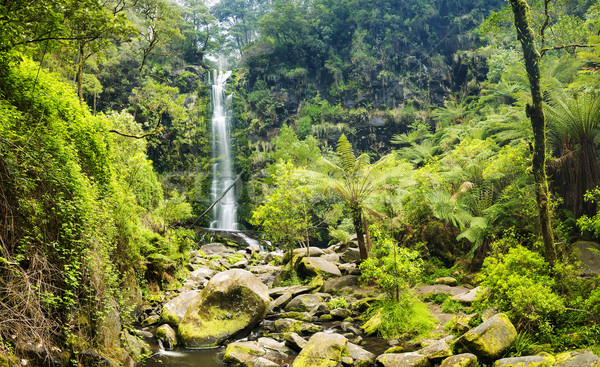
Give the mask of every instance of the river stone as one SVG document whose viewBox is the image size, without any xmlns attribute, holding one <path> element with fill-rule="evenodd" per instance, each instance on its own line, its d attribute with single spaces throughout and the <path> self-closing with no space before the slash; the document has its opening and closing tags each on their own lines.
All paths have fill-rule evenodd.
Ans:
<svg viewBox="0 0 600 367">
<path fill-rule="evenodd" d="M 157 328 L 155 334 L 156 338 L 163 341 L 163 346 L 168 349 L 173 349 L 177 344 L 177 337 L 175 331 L 168 324 L 164 324 Z"/>
<path fill-rule="evenodd" d="M 340 264 L 338 267 L 343 274 L 348 275 L 360 275 L 360 271 L 355 263 L 345 263 L 344 264 Z"/>
<path fill-rule="evenodd" d="M 355 263 L 360 260 L 360 253 L 359 249 L 353 248 L 348 248 L 347 250 L 342 253 L 340 257 L 340 261 L 344 263 Z"/>
<path fill-rule="evenodd" d="M 278 367 L 278 364 L 263 357 L 263 356 L 267 355 L 267 350 L 255 341 L 243 341 L 241 342 L 236 342 L 230 343 L 227 347 L 223 358 L 223 362 L 230 366 L 239 367 Z"/>
<path fill-rule="evenodd" d="M 304 335 L 317 333 L 323 330 L 322 326 L 311 323 L 293 319 L 287 318 L 282 318 L 284 319 L 279 319 L 274 322 L 274 327 L 276 331 L 281 332 L 294 332 L 298 334 Z"/>
<path fill-rule="evenodd" d="M 323 250 L 317 247 L 309 247 L 309 254 L 308 256 L 313 257 L 318 257 L 324 255 L 325 253 Z M 293 254 L 294 257 L 298 256 L 302 257 L 306 257 L 307 255 L 307 251 L 306 248 L 296 248 L 298 249 L 294 249 Z"/>
<path fill-rule="evenodd" d="M 209 282 L 204 290 L 192 301 L 179 326 L 179 333 L 182 343 L 188 348 L 198 348 L 214 346 L 218 345 L 229 338 L 239 336 L 249 331 L 256 325 L 263 320 L 269 308 L 269 301 L 268 288 L 258 278 L 248 271 L 240 269 L 233 269 L 215 275 Z"/>
<path fill-rule="evenodd" d="M 453 296 L 451 300 L 455 301 L 468 304 L 472 304 L 474 301 L 477 295 L 477 293 L 482 292 L 482 290 L 479 286 L 467 292 Z"/>
<path fill-rule="evenodd" d="M 434 362 L 438 362 L 444 358 L 448 357 L 453 355 L 452 350 L 447 342 L 453 338 L 451 337 L 435 341 L 429 345 L 419 350 L 418 353 L 423 355 L 427 357 L 430 361 Z"/>
<path fill-rule="evenodd" d="M 347 275 L 328 279 L 325 283 L 323 289 L 324 292 L 332 293 L 339 292 L 342 288 L 350 286 L 354 286 L 358 284 L 358 276 L 354 275 Z"/>
<path fill-rule="evenodd" d="M 410 352 L 408 353 L 397 353 L 383 354 L 377 357 L 376 362 L 377 367 L 429 367 L 430 365 L 429 360 L 424 356 L 418 353 L 414 352 Z"/>
<path fill-rule="evenodd" d="M 192 301 L 199 293 L 199 291 L 188 291 L 181 294 L 164 304 L 161 313 L 161 321 L 169 324 L 174 326 L 179 325 L 188 307 Z"/>
<path fill-rule="evenodd" d="M 555 367 L 600 367 L 600 358 L 588 350 L 583 350 L 581 351 L 577 351 L 561 353 L 556 356 L 556 362 Z"/>
<path fill-rule="evenodd" d="M 512 344 L 516 338 L 517 332 L 515 328 L 509 319 L 505 314 L 500 313 L 466 333 L 457 340 L 458 343 L 466 348 L 470 352 L 476 355 L 484 361 L 491 361 L 500 357 Z"/>
<path fill-rule="evenodd" d="M 312 310 L 316 306 L 323 303 L 325 299 L 321 296 L 316 294 L 302 294 L 294 298 L 286 305 L 285 310 L 290 311 L 294 311 L 307 312 Z"/>
<path fill-rule="evenodd" d="M 306 276 L 316 276 L 320 275 L 324 278 L 328 278 L 334 276 L 341 276 L 341 273 L 338 267 L 334 264 L 320 257 L 306 257 L 302 259 L 298 267 L 298 272 Z"/>
<path fill-rule="evenodd" d="M 475 355 L 469 353 L 465 353 L 446 358 L 439 367 L 478 367 L 479 365 L 477 358 Z"/>
<path fill-rule="evenodd" d="M 296 351 L 296 352 L 300 352 L 305 345 L 306 345 L 307 341 L 295 332 L 290 332 L 292 333 L 287 333 L 285 336 L 285 345 Z"/>
<path fill-rule="evenodd" d="M 277 297 L 286 293 L 289 293 L 293 295 L 291 296 L 296 296 L 302 294 L 310 292 L 313 288 L 309 286 L 304 286 L 296 285 L 294 286 L 288 286 L 271 288 L 269 291 L 269 295 L 272 297 Z"/>
<path fill-rule="evenodd" d="M 216 271 L 209 268 L 205 266 L 202 266 L 197 269 L 189 274 L 188 273 L 187 279 L 193 281 L 204 284 L 212 277 L 217 273 Z"/>
<path fill-rule="evenodd" d="M 549 367 L 554 366 L 555 362 L 555 358 L 551 355 L 544 353 L 539 354 L 541 355 L 530 356 L 526 356 L 509 358 L 505 358 L 498 360 L 494 362 L 493 367 L 502 367 L 500 366 L 509 367 Z"/>
<path fill-rule="evenodd" d="M 431 285 L 420 287 L 415 289 L 415 293 L 424 296 L 433 294 L 434 295 L 441 294 L 445 294 L 453 296 L 469 292 L 469 289 L 461 286 L 454 287 L 446 285 L 438 284 L 440 285 Z"/>
<path fill-rule="evenodd" d="M 275 300 L 271 302 L 271 309 L 274 310 L 280 309 L 284 307 L 292 298 L 292 294 L 288 292 L 286 292 L 280 296 L 275 299 Z"/>
<path fill-rule="evenodd" d="M 337 308 L 335 309 L 330 311 L 330 314 L 334 317 L 342 320 L 347 318 L 351 316 L 352 312 L 349 309 L 345 308 Z"/>
<path fill-rule="evenodd" d="M 348 342 L 347 344 L 348 352 L 353 361 L 355 367 L 371 367 L 375 360 L 376 356 L 372 353 L 355 344 Z"/>
<path fill-rule="evenodd" d="M 310 313 L 306 312 L 288 311 L 290 312 L 285 312 L 275 315 L 279 318 L 288 318 L 303 321 L 308 322 L 312 321 L 312 316 Z"/>
<path fill-rule="evenodd" d="M 212 243 L 201 246 L 200 250 L 206 254 L 207 255 L 211 255 L 216 254 L 220 255 L 225 254 L 235 253 L 235 250 L 232 249 L 227 247 L 222 244 L 218 243 Z"/>
<path fill-rule="evenodd" d="M 341 361 L 344 356 L 348 356 L 347 339 L 339 334 L 319 332 L 313 335 L 306 344 L 290 367 L 332 367 L 341 366 Z"/>
<path fill-rule="evenodd" d="M 470 328 L 471 323 L 475 320 L 477 314 L 473 314 L 467 315 L 461 312 L 455 315 L 450 319 L 446 325 L 447 329 L 453 332 L 461 335 L 467 332 Z"/>
</svg>

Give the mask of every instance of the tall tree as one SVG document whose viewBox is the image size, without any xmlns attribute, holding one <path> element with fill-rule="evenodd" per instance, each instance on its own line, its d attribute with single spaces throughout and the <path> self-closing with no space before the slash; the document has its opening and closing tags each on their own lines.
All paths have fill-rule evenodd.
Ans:
<svg viewBox="0 0 600 367">
<path fill-rule="evenodd" d="M 530 84 L 532 103 L 527 105 L 526 110 L 527 115 L 530 119 L 534 136 L 532 165 L 535 182 L 535 191 L 539 214 L 540 229 L 544 244 L 545 258 L 551 265 L 555 263 L 557 257 L 553 233 L 550 221 L 550 208 L 548 183 L 545 164 L 546 160 L 546 122 L 543 109 L 543 98 L 541 88 L 541 80 L 540 67 L 541 55 L 535 43 L 535 33 L 529 23 L 531 15 L 529 6 L 525 0 L 510 0 L 511 7 L 514 15 L 517 37 L 522 46 L 527 74 Z M 543 37 L 544 25 L 540 32 Z M 547 5 L 550 0 L 544 0 Z"/>
</svg>

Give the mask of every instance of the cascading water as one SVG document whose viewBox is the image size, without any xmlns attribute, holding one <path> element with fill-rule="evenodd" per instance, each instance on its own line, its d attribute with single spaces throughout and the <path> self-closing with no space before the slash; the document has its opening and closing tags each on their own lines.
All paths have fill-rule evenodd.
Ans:
<svg viewBox="0 0 600 367">
<path fill-rule="evenodd" d="M 230 126 L 231 96 L 226 96 L 225 92 L 225 88 L 227 81 L 232 71 L 213 70 L 212 91 L 212 105 L 213 109 L 212 122 L 212 149 L 214 162 L 213 167 L 213 179 L 211 189 L 213 201 L 217 200 L 223 193 L 228 188 L 233 184 L 234 180 L 233 174 L 230 135 Z M 236 215 L 237 207 L 235 196 L 234 188 L 231 188 L 219 202 L 213 207 L 213 220 L 210 226 L 211 229 L 227 230 L 237 230 Z"/>
</svg>

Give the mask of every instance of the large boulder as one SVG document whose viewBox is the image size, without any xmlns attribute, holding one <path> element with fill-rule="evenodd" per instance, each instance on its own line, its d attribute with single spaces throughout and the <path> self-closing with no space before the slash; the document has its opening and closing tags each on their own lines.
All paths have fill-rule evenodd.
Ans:
<svg viewBox="0 0 600 367">
<path fill-rule="evenodd" d="M 189 306 L 193 300 L 199 293 L 199 291 L 188 291 L 181 294 L 167 302 L 163 307 L 161 313 L 161 321 L 169 324 L 174 326 L 179 325 L 185 314 Z"/>
<path fill-rule="evenodd" d="M 199 348 L 215 346 L 232 337 L 243 335 L 264 319 L 269 309 L 269 299 L 268 288 L 258 278 L 248 271 L 240 269 L 234 269 L 216 274 L 209 282 L 204 290 L 192 301 L 179 326 L 180 339 L 186 348 Z"/>
<path fill-rule="evenodd" d="M 600 367 L 600 358 L 587 349 L 582 351 L 577 351 L 561 353 L 556 356 L 556 362 L 555 367 Z"/>
<path fill-rule="evenodd" d="M 415 352 L 410 352 L 408 353 L 391 353 L 383 354 L 377 357 L 376 362 L 377 367 L 430 367 L 430 363 L 427 357 Z"/>
<path fill-rule="evenodd" d="M 299 273 L 305 276 L 315 276 L 319 275 L 324 278 L 328 278 L 334 276 L 341 276 L 341 273 L 338 267 L 333 263 L 321 257 L 304 257 L 300 262 L 298 268 Z"/>
<path fill-rule="evenodd" d="M 470 330 L 456 341 L 468 351 L 476 355 L 484 361 L 491 361 L 499 358 L 512 344 L 516 338 L 517 332 L 514 326 L 505 314 L 500 313 L 475 328 Z"/>
<path fill-rule="evenodd" d="M 325 333 L 321 332 L 313 335 L 309 340 L 290 367 L 332 367 L 341 366 L 342 358 L 349 356 L 348 347 L 347 348 L 348 341 L 344 336 L 333 333 Z"/>
</svg>

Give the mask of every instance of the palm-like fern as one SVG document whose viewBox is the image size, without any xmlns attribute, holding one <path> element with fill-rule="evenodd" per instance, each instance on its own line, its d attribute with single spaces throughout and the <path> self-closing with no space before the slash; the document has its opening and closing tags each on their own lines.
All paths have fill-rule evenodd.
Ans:
<svg viewBox="0 0 600 367">
<path fill-rule="evenodd" d="M 322 158 L 319 162 L 319 171 L 304 170 L 300 172 L 312 185 L 314 189 L 332 193 L 345 202 L 351 213 L 361 252 L 361 258 L 367 258 L 370 247 L 365 211 L 369 207 L 368 200 L 379 191 L 387 189 L 386 185 L 391 184 L 402 186 L 408 185 L 412 166 L 406 162 L 398 160 L 395 154 L 390 154 L 371 164 L 368 154 L 363 154 L 357 157 L 353 154 L 352 147 L 343 134 L 338 141 L 337 152 L 338 162 Z M 368 240 L 365 246 L 363 235 Z"/>
<path fill-rule="evenodd" d="M 585 203 L 583 199 L 584 193 L 600 184 L 600 169 L 596 155 L 594 139 L 600 127 L 600 96 L 594 93 L 583 93 L 578 95 L 569 95 L 555 98 L 547 108 L 549 125 L 551 133 L 550 140 L 559 158 L 551 162 L 551 166 L 556 169 L 554 176 L 555 186 L 563 197 L 566 205 L 577 217 L 583 214 L 591 214 L 594 209 L 591 205 Z"/>
</svg>

